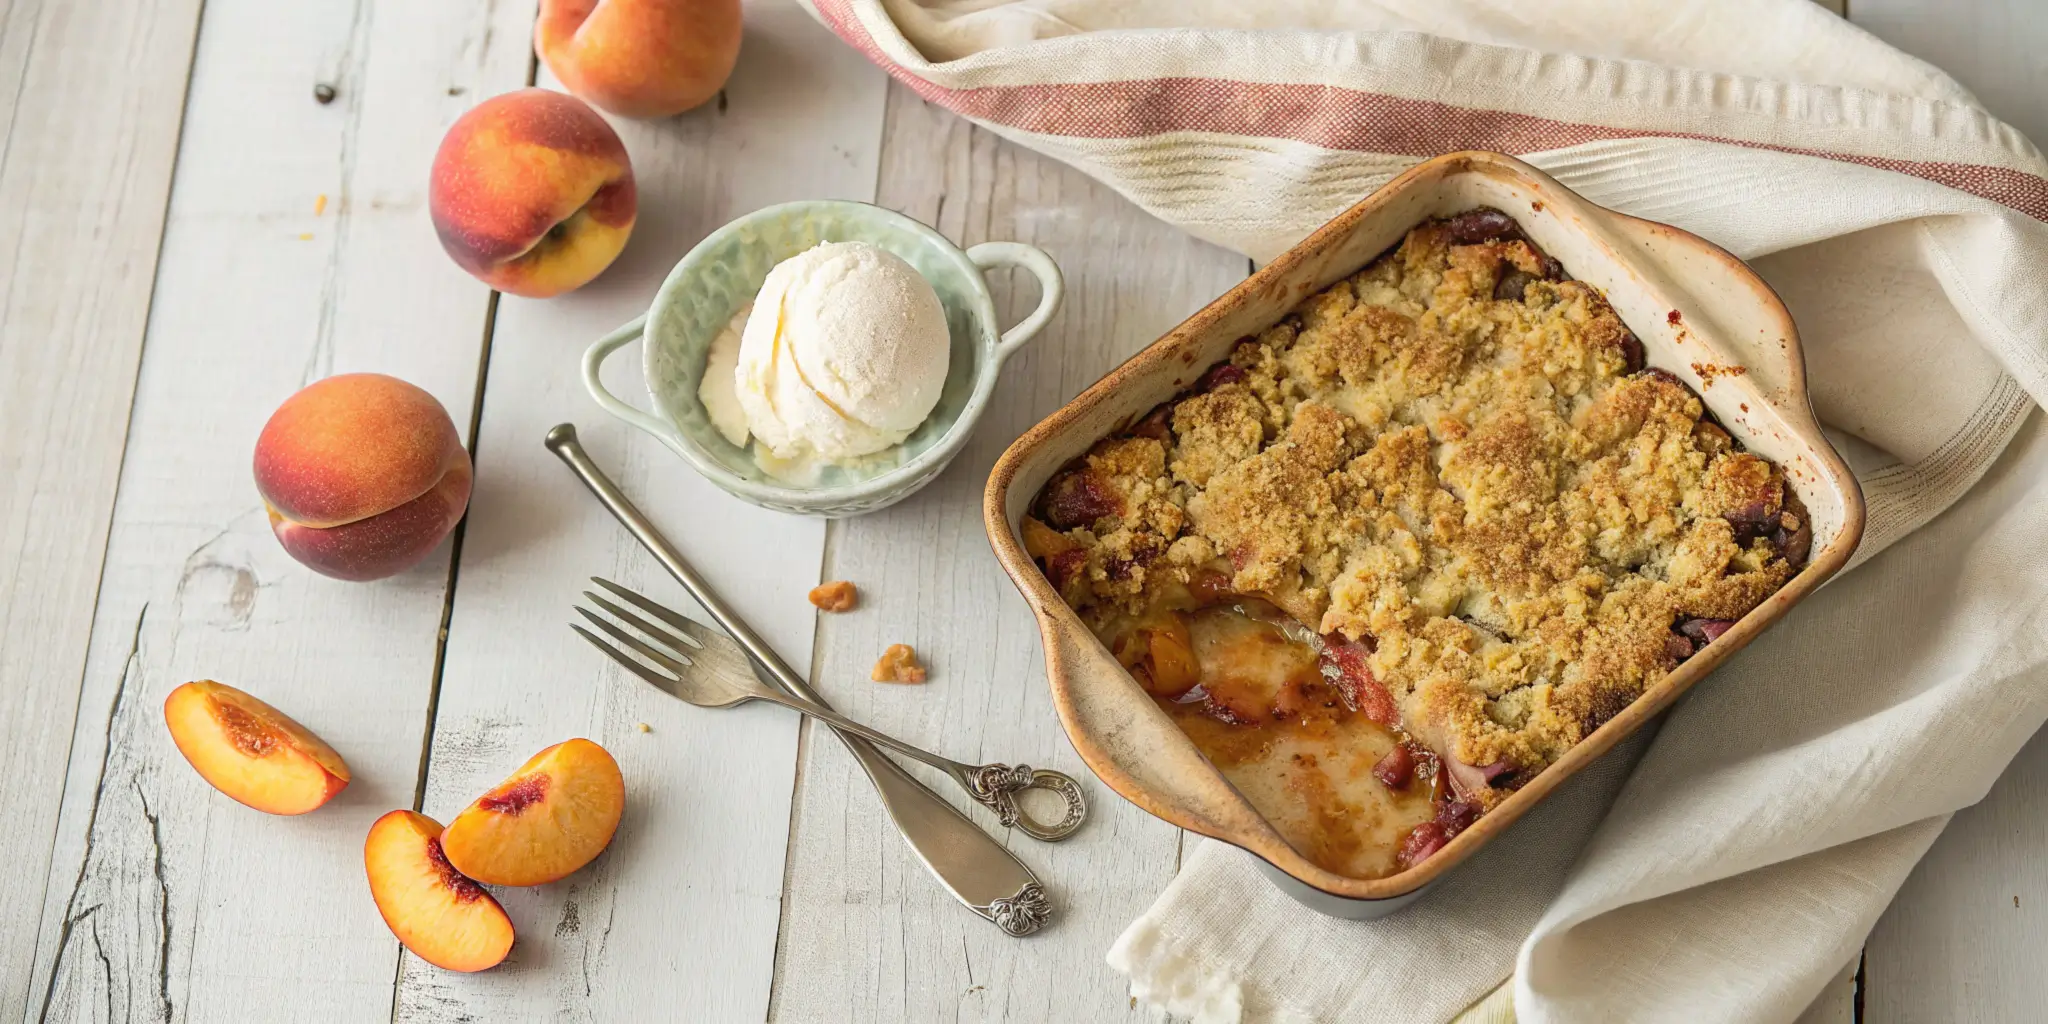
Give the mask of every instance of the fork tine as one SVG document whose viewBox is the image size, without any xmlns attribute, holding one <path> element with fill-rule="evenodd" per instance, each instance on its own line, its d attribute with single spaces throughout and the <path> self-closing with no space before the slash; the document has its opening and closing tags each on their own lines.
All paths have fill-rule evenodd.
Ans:
<svg viewBox="0 0 2048 1024">
<path fill-rule="evenodd" d="M 664 677 L 595 635 L 578 624 L 570 623 L 572 629 L 615 661 L 656 687 L 667 692 L 673 692 L 678 682 Z"/>
<path fill-rule="evenodd" d="M 670 654 L 687 666 L 695 663 L 680 650 L 683 646 L 693 644 L 702 650 L 702 645 L 690 638 L 679 637 L 662 627 L 654 624 L 598 594 L 587 590 L 582 594 L 598 606 L 654 640 L 668 646 Z"/>
<path fill-rule="evenodd" d="M 682 633 L 683 638 L 689 645 L 702 648 L 703 644 L 692 635 L 695 629 L 702 627 L 683 616 L 630 589 L 603 578 L 592 576 L 591 581 L 665 622 Z"/>
<path fill-rule="evenodd" d="M 667 669 L 680 678 L 688 667 L 688 662 L 679 660 L 634 636 L 593 612 L 578 606 L 576 611 L 613 638 L 655 663 Z"/>
</svg>

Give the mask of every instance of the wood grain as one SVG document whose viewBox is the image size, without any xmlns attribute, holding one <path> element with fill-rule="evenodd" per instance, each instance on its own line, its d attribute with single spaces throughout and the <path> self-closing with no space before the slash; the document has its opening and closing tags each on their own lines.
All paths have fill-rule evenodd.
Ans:
<svg viewBox="0 0 2048 1024">
<path fill-rule="evenodd" d="M 791 845 L 774 1019 L 792 1021 L 1008 1020 L 1017 1021 L 1146 1019 L 1101 957 L 1113 939 L 1152 899 L 1177 868 L 1179 832 L 1094 784 L 1059 729 L 1046 688 L 1038 634 L 1028 611 L 990 554 L 977 511 L 988 469 L 1013 438 L 1122 359 L 1246 275 L 1245 258 L 1197 242 L 1152 218 L 1084 175 L 990 135 L 892 85 L 878 202 L 933 224 L 959 244 L 1011 238 L 1039 245 L 1064 267 L 1068 290 L 1065 307 L 1049 328 L 1009 363 L 979 430 L 952 468 L 927 490 L 885 512 L 837 523 L 825 576 L 852 580 L 863 589 L 862 607 L 850 614 L 822 617 L 816 686 L 846 714 L 958 758 L 1056 767 L 1084 779 L 1092 804 L 1091 821 L 1074 839 L 1048 846 L 1013 833 L 1010 846 L 1043 878 L 1060 909 L 1053 927 L 1027 940 L 1010 939 L 960 907 L 932 882 L 887 823 L 865 781 L 839 744 L 809 736 Z M 867 671 L 886 644 L 911 643 L 931 667 L 931 682 L 919 688 L 868 683 Z M 1004 323 L 1021 318 L 1036 302 L 1035 286 L 999 277 L 993 282 Z M 968 812 L 985 827 L 998 827 L 978 806 Z"/>
<path fill-rule="evenodd" d="M 66 749 L 71 737 L 174 164 L 200 0 L 0 0 L 0 321 L 0 661 L 0 822 L 0 1018 L 18 1019 L 30 1002 L 37 920 L 64 786 Z"/>
<path fill-rule="evenodd" d="M 1939 1020 L 1970 1021 L 2013 1021 L 2037 1019 L 2048 1000 L 2048 975 L 2042 971 L 2042 950 L 2048 947 L 2048 817 L 2048 732 L 2026 746 L 1982 802 L 1958 812 L 1877 924 L 1867 944 L 1866 1019 L 1874 1024 Z"/>
<path fill-rule="evenodd" d="M 809 665 L 815 616 L 804 594 L 818 579 L 825 524 L 760 510 L 721 493 L 653 438 L 607 418 L 583 391 L 577 370 L 584 347 L 645 310 L 674 262 L 703 236 L 740 213 L 793 198 L 873 198 L 884 96 L 884 76 L 789 3 L 750 4 L 741 62 L 722 100 L 673 120 L 617 124 L 634 161 L 641 206 L 633 239 L 618 264 L 586 289 L 546 303 L 507 298 L 499 306 L 478 443 L 478 483 L 459 568 L 424 811 L 444 820 L 542 746 L 581 734 L 613 750 L 627 778 L 628 805 L 618 838 L 598 862 L 559 884 L 500 893 L 521 934 L 510 963 L 483 976 L 451 975 L 406 956 L 396 1005 L 400 1019 L 759 1021 L 767 1014 L 800 719 L 772 706 L 713 712 L 684 705 L 617 668 L 566 627 L 590 575 L 603 575 L 679 608 L 690 608 L 679 589 L 540 443 L 552 424 L 574 420 L 591 455 L 789 661 Z M 606 374 L 614 393 L 644 401 L 637 344 L 616 355 Z"/>
<path fill-rule="evenodd" d="M 460 426 L 468 423 L 489 294 L 440 253 L 423 209 L 428 166 L 443 129 L 478 97 L 523 83 L 529 66 L 523 36 L 530 13 L 513 4 L 426 4 L 389 0 L 350 5 L 279 5 L 261 0 L 212 0 L 201 29 L 174 191 L 93 630 L 55 852 L 48 874 L 29 1011 L 39 1019 L 365 1019 L 389 1016 L 397 946 L 366 894 L 362 837 L 375 815 L 413 802 L 448 572 L 446 548 L 411 573 L 370 585 L 329 581 L 294 563 L 273 539 L 249 472 L 253 440 L 273 407 L 308 380 L 338 371 L 377 370 L 413 380 L 440 398 Z M 169 742 L 158 706 L 171 686 L 192 678 L 217 678 L 270 700 L 338 747 L 354 768 L 353 785 L 318 814 L 280 819 L 239 806 L 202 783 Z M 315 102 L 317 82 L 336 88 L 332 104 Z"/>
</svg>

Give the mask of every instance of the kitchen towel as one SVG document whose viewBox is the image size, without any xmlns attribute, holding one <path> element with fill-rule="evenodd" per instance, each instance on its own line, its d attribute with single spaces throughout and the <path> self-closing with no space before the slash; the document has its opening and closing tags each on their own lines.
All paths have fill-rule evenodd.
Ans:
<svg viewBox="0 0 2048 1024">
<path fill-rule="evenodd" d="M 1793 1020 L 1841 971 L 1951 812 L 1979 800 L 2048 712 L 2048 430 L 2032 412 L 2048 389 L 2048 162 L 1954 81 L 1806 0 L 1552 0 L 806 0 L 822 22 L 921 97 L 1099 178 L 1166 222 L 1264 260 L 1423 157 L 1466 148 L 1521 155 L 1596 203 L 1702 234 L 1750 262 L 1784 297 L 1801 326 L 1816 409 L 1856 469 L 1870 506 L 1866 538 L 1849 570 L 1699 686 L 1661 726 L 1597 763 L 1408 910 L 1374 923 L 1317 918 L 1272 888 L 1239 850 L 1207 842 L 1108 954 L 1141 1000 L 1201 1021 L 1629 1020 Z"/>
</svg>

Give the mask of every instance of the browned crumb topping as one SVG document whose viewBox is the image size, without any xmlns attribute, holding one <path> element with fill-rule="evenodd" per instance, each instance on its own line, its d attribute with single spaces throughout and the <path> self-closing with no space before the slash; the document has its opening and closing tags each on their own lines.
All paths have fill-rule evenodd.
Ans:
<svg viewBox="0 0 2048 1024">
<path fill-rule="evenodd" d="M 810 590 L 808 594 L 808 601 L 820 610 L 833 613 L 849 611 L 856 607 L 858 599 L 857 587 L 850 582 L 841 580 L 826 582 Z"/>
<path fill-rule="evenodd" d="M 1370 671 L 1396 700 L 1404 730 L 1458 762 L 1452 775 L 1483 779 L 1473 799 L 1488 808 L 1628 705 L 1652 682 L 1782 586 L 1804 560 L 1811 533 L 1777 466 L 1738 449 L 1676 377 L 1642 366 L 1642 347 L 1596 289 L 1569 279 L 1495 212 L 1503 230 L 1474 229 L 1474 214 L 1418 226 L 1397 249 L 1306 301 L 1289 317 L 1241 343 L 1189 393 L 1094 448 L 1048 484 L 1024 530 L 1025 545 L 1063 597 L 1101 632 L 1208 578 L 1271 602 L 1317 633 L 1371 645 Z"/>
<path fill-rule="evenodd" d="M 926 670 L 917 662 L 913 649 L 906 644 L 894 644 L 887 648 L 871 672 L 871 680 L 877 682 L 916 684 L 925 683 L 927 676 Z"/>
</svg>

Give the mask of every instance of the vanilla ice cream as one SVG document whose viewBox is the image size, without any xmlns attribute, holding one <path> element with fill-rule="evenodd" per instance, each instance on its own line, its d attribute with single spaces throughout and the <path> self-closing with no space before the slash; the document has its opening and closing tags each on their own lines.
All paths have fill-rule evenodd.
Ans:
<svg viewBox="0 0 2048 1024">
<path fill-rule="evenodd" d="M 909 263 L 884 249 L 862 242 L 827 242 L 778 264 L 767 276 L 741 334 L 733 381 L 748 432 L 782 465 L 847 462 L 900 444 L 927 418 L 938 401 L 948 370 L 949 334 L 945 313 L 935 290 Z"/>
<path fill-rule="evenodd" d="M 741 336 L 752 309 L 751 301 L 742 305 L 714 339 L 709 347 L 705 371 L 699 387 L 699 396 L 708 418 L 716 430 L 734 446 L 744 448 L 747 444 L 750 433 L 744 409 L 740 406 L 735 383 L 735 375 Z"/>
</svg>

